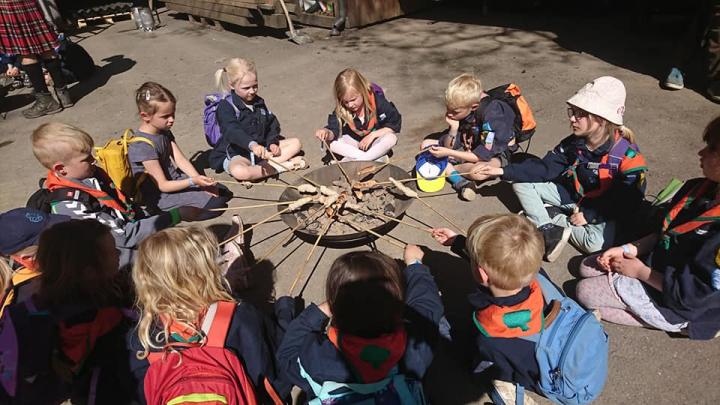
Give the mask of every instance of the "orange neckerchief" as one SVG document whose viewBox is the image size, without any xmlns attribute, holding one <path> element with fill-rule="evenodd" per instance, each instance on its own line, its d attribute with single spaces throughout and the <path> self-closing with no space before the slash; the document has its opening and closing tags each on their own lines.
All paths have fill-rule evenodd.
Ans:
<svg viewBox="0 0 720 405">
<path fill-rule="evenodd" d="M 80 367 L 83 361 L 93 350 L 96 340 L 109 332 L 117 326 L 121 321 L 123 317 L 122 312 L 117 308 L 112 307 L 99 309 L 93 321 L 66 327 L 65 322 L 61 322 L 59 328 L 62 352 L 71 360 L 76 367 Z"/>
<path fill-rule="evenodd" d="M 671 208 L 663 220 L 661 245 L 667 250 L 670 245 L 670 239 L 677 236 L 694 230 L 705 224 L 720 221 L 720 205 L 715 205 L 710 208 L 696 217 L 684 223 L 671 228 L 670 225 L 679 214 L 683 210 L 690 206 L 695 199 L 703 196 L 712 190 L 711 186 L 717 185 L 712 181 L 706 179 L 695 187 Z"/>
<path fill-rule="evenodd" d="M 538 280 L 533 280 L 529 287 L 530 291 L 529 297 L 524 301 L 512 306 L 505 306 L 491 305 L 475 312 L 473 316 L 473 321 L 480 332 L 485 336 L 492 337 L 512 338 L 516 337 L 533 335 L 542 331 L 544 324 L 544 302 L 542 292 Z"/>
<path fill-rule="evenodd" d="M 193 346 L 201 344 L 205 340 L 205 336 L 200 326 L 195 327 L 179 321 L 170 321 L 167 316 L 160 315 L 160 319 L 163 324 L 168 325 L 167 329 L 169 346 Z M 199 312 L 196 325 L 201 325 L 204 318 L 207 312 L 207 308 Z"/>
<path fill-rule="evenodd" d="M 370 90 L 368 98 L 369 106 L 369 111 L 366 111 L 366 117 L 367 126 L 366 124 L 367 130 L 357 129 L 354 123 L 354 118 L 350 119 L 348 123 L 350 129 L 356 134 L 363 137 L 371 133 L 374 129 L 377 123 L 376 104 L 375 96 L 372 90 L 371 92 Z"/>
<path fill-rule="evenodd" d="M 364 338 L 342 333 L 334 327 L 329 327 L 327 334 L 328 338 L 350 364 L 355 375 L 364 383 L 371 383 L 379 381 L 387 377 L 392 368 L 398 363 L 404 354 L 407 342 L 407 334 L 404 327 L 400 327 L 394 332 L 374 338 Z"/>
<path fill-rule="evenodd" d="M 72 181 L 56 175 L 54 171 L 49 171 L 45 184 L 46 187 L 51 191 L 61 188 L 68 188 L 80 190 L 89 194 L 98 200 L 101 205 L 117 210 L 126 215 L 132 215 L 132 212 L 127 205 L 127 201 L 124 195 L 116 187 L 117 199 L 107 193 L 107 192 L 89 187 L 79 182 Z M 98 167 L 95 174 L 102 181 L 108 181 L 107 176 Z M 109 181 L 110 185 L 113 182 Z"/>
</svg>

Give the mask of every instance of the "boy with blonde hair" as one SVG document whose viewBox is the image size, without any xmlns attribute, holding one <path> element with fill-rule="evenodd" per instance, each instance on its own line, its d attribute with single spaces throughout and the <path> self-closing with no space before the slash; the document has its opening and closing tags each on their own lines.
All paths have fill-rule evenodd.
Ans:
<svg viewBox="0 0 720 405">
<path fill-rule="evenodd" d="M 43 186 L 48 190 L 51 203 L 51 213 L 65 215 L 75 219 L 94 219 L 110 228 L 120 254 L 120 269 L 130 264 L 136 247 L 144 238 L 162 229 L 175 225 L 184 219 L 193 218 L 196 214 L 197 209 L 192 207 L 183 207 L 158 215 L 143 218 L 144 213 L 129 202 L 103 170 L 94 165 L 95 160 L 92 154 L 94 142 L 90 135 L 78 128 L 67 124 L 53 122 L 40 125 L 32 134 L 32 146 L 34 155 L 42 165 L 48 169 L 47 177 Z"/>
<path fill-rule="evenodd" d="M 422 142 L 422 149 L 429 148 L 428 153 L 437 158 L 448 158 L 450 164 L 446 165 L 445 173 L 454 189 L 458 191 L 462 199 L 469 201 L 475 199 L 474 183 L 458 173 L 470 172 L 470 170 L 476 162 L 488 162 L 495 167 L 502 167 L 508 164 L 510 156 L 517 149 L 515 127 L 516 114 L 511 105 L 504 101 L 490 96 L 484 90 L 481 80 L 473 74 L 464 73 L 451 80 L 445 92 L 446 112 L 446 120 L 449 126 L 448 130 L 439 140 L 427 139 Z"/>
<path fill-rule="evenodd" d="M 468 297 L 473 309 L 473 322 L 477 330 L 476 342 L 478 359 L 474 364 L 474 373 L 488 371 L 496 389 L 507 403 L 515 403 L 511 400 L 515 383 L 539 393 L 538 384 L 539 368 L 535 356 L 535 343 L 524 338 L 541 332 L 553 312 L 553 305 L 544 299 L 540 277 L 547 277 L 541 267 L 544 250 L 543 237 L 534 224 L 524 217 L 516 214 L 497 214 L 478 217 L 469 229 L 467 238 L 445 228 L 433 229 L 433 237 L 444 246 L 452 246 L 453 251 L 470 261 L 473 276 L 478 285 L 477 291 Z"/>
</svg>

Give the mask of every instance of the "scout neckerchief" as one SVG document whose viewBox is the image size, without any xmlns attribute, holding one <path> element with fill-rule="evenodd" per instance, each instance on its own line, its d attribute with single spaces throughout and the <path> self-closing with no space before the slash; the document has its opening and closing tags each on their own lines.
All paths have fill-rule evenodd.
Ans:
<svg viewBox="0 0 720 405">
<path fill-rule="evenodd" d="M 662 237 L 660 243 L 666 250 L 669 249 L 671 240 L 678 236 L 694 230 L 708 223 L 720 221 L 720 205 L 715 204 L 709 209 L 692 219 L 684 223 L 671 228 L 671 224 L 679 214 L 683 210 L 690 206 L 696 198 L 704 196 L 715 183 L 707 179 L 696 186 L 677 203 L 670 210 L 666 215 L 663 221 L 662 228 Z"/>
<path fill-rule="evenodd" d="M 541 332 L 544 327 L 544 300 L 539 282 L 535 279 L 531 283 L 529 287 L 530 291 L 528 298 L 517 304 L 510 306 L 502 306 L 493 304 L 477 311 L 473 315 L 473 320 L 475 325 L 484 336 L 493 337 L 511 338 L 525 336 L 529 336 Z"/>
<path fill-rule="evenodd" d="M 404 327 L 400 327 L 394 332 L 374 338 L 364 338 L 342 333 L 334 327 L 329 327 L 327 333 L 328 338 L 350 364 L 355 375 L 363 383 L 373 383 L 386 378 L 392 369 L 400 360 L 405 352 L 407 340 L 407 334 Z"/>
<path fill-rule="evenodd" d="M 365 118 L 367 125 L 365 130 L 361 129 L 357 129 L 354 122 L 354 118 L 351 118 L 348 122 L 349 128 L 356 134 L 361 137 L 363 137 L 373 132 L 377 123 L 376 102 L 374 92 L 370 91 L 368 97 L 369 109 L 365 111 Z"/>
<path fill-rule="evenodd" d="M 168 339 L 169 343 L 168 346 L 174 346 L 187 347 L 196 346 L 202 344 L 205 339 L 205 334 L 202 332 L 200 327 L 194 327 L 185 323 L 177 321 L 171 321 L 167 328 Z M 195 325 L 201 325 L 204 318 L 207 312 L 207 309 L 203 309 L 198 315 L 198 320 Z M 160 318 L 163 323 L 166 323 L 170 320 L 165 315 L 161 315 Z"/>
<path fill-rule="evenodd" d="M 57 176 L 51 169 L 48 174 L 45 184 L 48 190 L 53 191 L 57 189 L 64 188 L 79 190 L 88 194 L 93 197 L 102 205 L 116 210 L 122 214 L 126 219 L 134 219 L 134 213 L 123 194 L 117 189 L 112 190 L 116 195 L 112 195 L 105 191 L 89 187 L 79 182 L 72 181 L 63 177 Z M 102 170 L 98 168 L 95 173 L 97 178 L 113 187 L 112 182 L 109 178 Z M 67 191 L 72 193 L 72 190 Z"/>
</svg>

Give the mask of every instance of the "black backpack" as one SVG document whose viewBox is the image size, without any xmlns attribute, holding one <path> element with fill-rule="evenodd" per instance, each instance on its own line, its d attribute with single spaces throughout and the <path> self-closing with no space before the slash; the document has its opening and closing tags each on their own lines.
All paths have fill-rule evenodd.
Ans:
<svg viewBox="0 0 720 405">
<path fill-rule="evenodd" d="M 75 200 L 79 201 L 92 209 L 96 209 L 100 208 L 100 204 L 96 198 L 85 192 L 77 189 L 69 188 L 61 188 L 51 191 L 44 187 L 45 178 L 41 178 L 39 182 L 39 189 L 34 192 L 28 199 L 26 203 L 26 207 L 33 208 L 46 213 L 52 213 L 52 202 Z"/>
</svg>

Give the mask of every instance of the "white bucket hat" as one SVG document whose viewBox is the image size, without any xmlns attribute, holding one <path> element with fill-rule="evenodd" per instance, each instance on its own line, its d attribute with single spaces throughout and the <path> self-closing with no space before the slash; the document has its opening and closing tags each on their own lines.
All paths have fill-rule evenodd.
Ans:
<svg viewBox="0 0 720 405">
<path fill-rule="evenodd" d="M 573 96 L 567 100 L 567 103 L 593 114 L 603 118 L 612 123 L 618 125 L 623 125 L 623 117 L 625 110 L 625 106 L 626 92 L 624 84 L 618 79 L 610 76 L 602 76 L 588 83 Z"/>
</svg>

